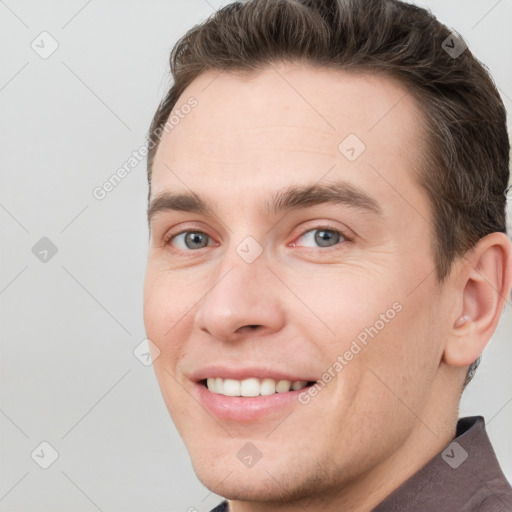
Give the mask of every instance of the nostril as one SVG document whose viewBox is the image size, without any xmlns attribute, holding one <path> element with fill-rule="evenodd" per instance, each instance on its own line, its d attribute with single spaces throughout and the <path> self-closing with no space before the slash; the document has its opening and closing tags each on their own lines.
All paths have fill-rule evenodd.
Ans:
<svg viewBox="0 0 512 512">
<path fill-rule="evenodd" d="M 252 330 L 256 329 L 261 326 L 257 325 L 246 325 L 242 327 L 239 330 L 251 329 Z"/>
<path fill-rule="evenodd" d="M 261 325 L 256 325 L 252 324 L 250 325 L 245 325 L 241 327 L 236 331 L 240 332 L 244 332 L 246 330 L 255 330 L 261 327 Z"/>
</svg>

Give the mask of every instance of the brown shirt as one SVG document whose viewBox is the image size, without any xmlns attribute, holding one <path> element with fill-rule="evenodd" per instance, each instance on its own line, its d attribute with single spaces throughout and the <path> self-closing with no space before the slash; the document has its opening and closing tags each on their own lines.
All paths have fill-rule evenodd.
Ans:
<svg viewBox="0 0 512 512">
<path fill-rule="evenodd" d="M 455 439 L 416 473 L 408 479 L 380 503 L 372 512 L 512 512 L 512 488 L 502 472 L 486 431 L 484 419 L 481 415 L 458 419 Z M 228 501 L 224 501 L 210 512 L 229 512 Z"/>
</svg>

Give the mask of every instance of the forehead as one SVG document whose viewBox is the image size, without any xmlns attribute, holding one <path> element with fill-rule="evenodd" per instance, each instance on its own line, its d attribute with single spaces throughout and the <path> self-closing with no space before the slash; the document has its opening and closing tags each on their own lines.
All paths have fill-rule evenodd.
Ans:
<svg viewBox="0 0 512 512">
<path fill-rule="evenodd" d="M 296 183 L 318 181 L 324 176 L 345 179 L 396 202 L 397 187 L 406 195 L 424 195 L 413 179 L 413 168 L 419 165 L 424 137 L 422 117 L 414 98 L 401 84 L 383 75 L 332 70 L 302 64 L 280 63 L 253 73 L 208 72 L 201 75 L 182 93 L 172 114 L 176 114 L 168 132 L 164 133 L 153 163 L 152 180 L 152 198 L 163 191 L 191 189 L 216 195 L 235 189 L 241 202 L 270 189 Z M 193 99 L 195 108 L 182 108 Z M 425 202 L 425 197 L 418 197 L 419 203 Z"/>
</svg>

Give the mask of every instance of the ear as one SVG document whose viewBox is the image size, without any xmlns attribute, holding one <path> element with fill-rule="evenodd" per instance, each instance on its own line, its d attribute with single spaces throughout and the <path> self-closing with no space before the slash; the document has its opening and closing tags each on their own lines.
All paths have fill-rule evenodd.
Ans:
<svg viewBox="0 0 512 512">
<path fill-rule="evenodd" d="M 480 240 L 476 247 L 461 260 L 461 267 L 456 280 L 458 292 L 461 300 L 457 302 L 461 305 L 454 309 L 452 321 L 451 334 L 448 338 L 443 355 L 443 360 L 448 364 L 454 366 L 468 366 L 475 361 L 482 352 L 491 338 L 499 322 L 504 306 L 509 298 L 512 284 L 512 243 L 506 234 L 496 232 L 488 235 Z"/>
</svg>

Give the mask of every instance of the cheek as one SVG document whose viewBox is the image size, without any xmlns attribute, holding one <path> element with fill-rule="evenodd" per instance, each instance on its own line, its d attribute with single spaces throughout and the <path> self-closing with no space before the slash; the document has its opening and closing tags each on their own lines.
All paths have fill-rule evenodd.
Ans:
<svg viewBox="0 0 512 512">
<path fill-rule="evenodd" d="M 153 276 L 147 275 L 144 285 L 144 295 L 143 316 L 146 335 L 156 346 L 159 352 L 158 356 L 154 361 L 153 366 L 158 380 L 164 394 L 163 382 L 172 378 L 167 372 L 175 376 L 175 368 L 182 354 L 183 343 L 178 340 L 184 340 L 186 336 L 182 329 L 188 324 L 184 321 L 187 312 L 190 308 L 186 297 L 182 294 L 177 294 L 174 288 L 170 288 L 168 276 L 159 275 Z"/>
<path fill-rule="evenodd" d="M 163 324 L 167 322 L 167 317 L 169 314 L 169 303 L 162 287 L 155 281 L 150 281 L 146 280 L 144 287 L 144 293 L 143 316 L 144 322 L 148 336 L 151 340 L 150 332 L 155 333 L 159 332 L 163 326 Z"/>
<path fill-rule="evenodd" d="M 428 307 L 423 306 L 422 301 L 403 298 L 401 302 L 402 310 L 369 342 L 368 347 L 364 355 L 364 364 L 368 372 L 367 379 L 379 400 L 388 404 L 388 407 L 395 410 L 397 415 L 407 417 L 410 413 L 404 403 L 416 411 L 420 411 L 427 401 L 431 388 L 432 382 L 436 374 L 439 362 L 439 341 L 436 337 L 436 330 Z"/>
<path fill-rule="evenodd" d="M 153 341 L 159 345 L 166 340 L 170 340 L 174 337 L 174 333 L 189 310 L 191 306 L 187 293 L 188 287 L 177 281 L 170 271 L 158 271 L 147 269 L 144 285 L 144 297 L 143 314 L 145 327 L 149 338 L 155 337 Z"/>
<path fill-rule="evenodd" d="M 298 295 L 307 299 L 307 304 L 316 318 L 309 314 L 298 314 L 301 304 L 297 304 L 296 319 L 300 319 L 301 329 L 317 347 L 326 371 L 341 357 L 344 377 L 340 379 L 334 378 L 339 393 L 348 393 L 348 385 L 359 381 L 370 401 L 377 405 L 379 401 L 398 401 L 393 392 L 404 399 L 408 396 L 414 402 L 424 400 L 438 364 L 439 340 L 435 340 L 436 332 L 432 311 L 427 306 L 432 300 L 429 284 L 410 295 L 410 282 L 404 274 L 385 275 L 368 272 L 341 273 L 337 275 L 331 269 L 330 274 L 319 274 L 313 279 L 295 281 Z"/>
<path fill-rule="evenodd" d="M 183 420 L 187 415 L 186 406 L 187 398 L 184 394 L 182 386 L 177 380 L 176 367 L 182 354 L 183 344 L 178 342 L 184 335 L 178 331 L 183 325 L 178 321 L 186 313 L 186 309 L 179 305 L 184 297 L 180 296 L 180 300 L 176 300 L 176 294 L 170 286 L 168 277 L 161 274 L 151 275 L 148 271 L 144 285 L 144 302 L 143 311 L 144 323 L 147 337 L 155 344 L 159 351 L 159 355 L 153 362 L 153 368 L 166 406 L 177 429 L 181 433 Z"/>
<path fill-rule="evenodd" d="M 376 337 L 380 337 L 401 314 L 393 306 L 397 302 L 398 292 L 390 292 L 389 287 L 383 284 L 383 276 L 378 277 L 364 269 L 332 269 L 322 272 L 316 272 L 312 279 L 311 273 L 306 273 L 307 278 L 294 276 L 293 281 L 295 294 L 304 301 L 310 312 L 304 310 L 304 304 L 298 301 L 289 305 L 295 309 L 291 313 L 295 321 L 300 322 L 305 332 L 311 332 L 307 339 L 321 347 L 323 352 L 331 358 L 349 349 L 352 341 L 357 339 L 363 344 Z"/>
</svg>

